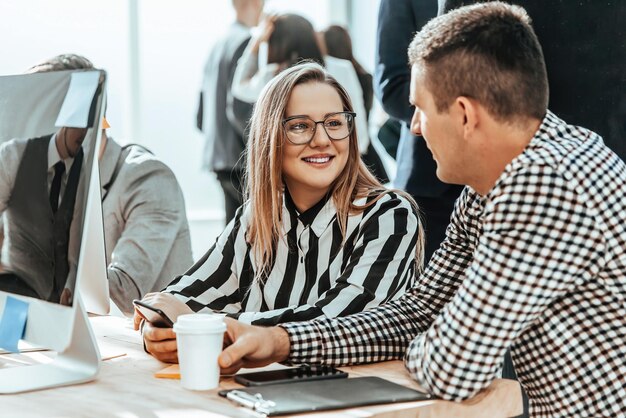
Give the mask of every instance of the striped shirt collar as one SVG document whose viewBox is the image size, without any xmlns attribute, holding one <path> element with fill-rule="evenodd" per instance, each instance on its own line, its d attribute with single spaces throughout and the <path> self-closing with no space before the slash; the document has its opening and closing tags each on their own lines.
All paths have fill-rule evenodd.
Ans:
<svg viewBox="0 0 626 418">
<path fill-rule="evenodd" d="M 283 234 L 287 234 L 297 223 L 292 221 L 299 220 L 305 227 L 309 226 L 314 233 L 319 237 L 324 231 L 335 217 L 336 211 L 331 193 L 327 194 L 316 204 L 301 214 L 296 207 L 286 186 L 283 195 L 283 211 L 285 220 L 283 223 Z"/>
</svg>

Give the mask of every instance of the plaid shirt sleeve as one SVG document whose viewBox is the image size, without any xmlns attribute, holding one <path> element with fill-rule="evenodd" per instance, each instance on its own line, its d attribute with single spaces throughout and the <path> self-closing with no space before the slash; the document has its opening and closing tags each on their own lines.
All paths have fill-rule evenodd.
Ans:
<svg viewBox="0 0 626 418">
<path fill-rule="evenodd" d="M 471 260 L 471 247 L 468 242 L 467 232 L 460 227 L 466 224 L 477 225 L 479 214 L 473 215 L 471 210 L 465 210 L 465 206 L 474 203 L 478 197 L 467 189 L 458 201 L 452 217 L 453 221 L 448 228 L 447 237 L 441 248 L 433 256 L 426 270 L 414 287 L 400 299 L 370 310 L 345 317 L 298 323 L 294 322 L 280 325 L 288 332 L 291 344 L 290 363 L 323 363 L 337 366 L 349 364 L 375 362 L 402 358 L 411 340 L 421 332 L 425 331 L 442 308 L 452 298 L 462 279 L 462 273 L 468 267 Z"/>
<path fill-rule="evenodd" d="M 585 203 L 562 174 L 547 166 L 534 166 L 506 178 L 506 184 L 496 185 L 497 194 L 489 197 L 483 216 L 483 230 L 475 249 L 474 258 L 457 293 L 425 333 L 412 341 L 405 358 L 406 367 L 415 379 L 432 393 L 445 399 L 460 400 L 471 397 L 490 384 L 500 371 L 504 354 L 518 336 L 540 316 L 546 314 L 547 305 L 575 287 L 575 281 L 583 277 L 590 264 L 597 261 L 606 245 L 596 223 L 597 215 Z"/>
</svg>

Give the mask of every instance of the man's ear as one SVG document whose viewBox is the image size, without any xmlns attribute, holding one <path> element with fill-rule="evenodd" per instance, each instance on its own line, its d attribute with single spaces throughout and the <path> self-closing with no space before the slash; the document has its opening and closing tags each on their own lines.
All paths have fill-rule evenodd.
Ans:
<svg viewBox="0 0 626 418">
<path fill-rule="evenodd" d="M 465 139 L 471 138 L 477 128 L 479 121 L 479 114 L 476 102 L 469 98 L 464 96 L 460 96 L 455 99 L 454 105 L 459 118 L 462 119 L 462 134 Z"/>
</svg>

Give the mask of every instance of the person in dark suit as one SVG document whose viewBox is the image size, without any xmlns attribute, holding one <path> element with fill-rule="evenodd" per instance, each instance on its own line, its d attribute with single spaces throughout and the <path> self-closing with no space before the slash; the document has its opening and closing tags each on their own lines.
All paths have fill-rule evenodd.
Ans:
<svg viewBox="0 0 626 418">
<path fill-rule="evenodd" d="M 463 189 L 461 186 L 446 184 L 437 178 L 435 161 L 423 137 L 413 135 L 410 130 L 410 123 L 415 111 L 408 101 L 411 75 L 406 53 L 415 32 L 420 30 L 430 19 L 445 12 L 444 0 L 435 1 L 417 0 L 381 0 L 378 22 L 375 81 L 376 92 L 386 113 L 402 122 L 400 141 L 397 153 L 397 173 L 394 185 L 409 192 L 417 202 L 422 214 L 422 221 L 425 226 L 425 244 L 424 259 L 426 264 L 444 239 L 455 201 Z M 516 374 L 508 352 L 504 359 L 503 377 L 516 379 Z"/>
<path fill-rule="evenodd" d="M 250 38 L 250 29 L 259 23 L 264 4 L 264 0 L 233 0 L 232 3 L 236 13 L 236 21 L 231 24 L 228 31 L 213 47 L 205 66 L 203 83 L 198 111 L 197 126 L 205 134 L 206 140 L 203 156 L 203 168 L 215 173 L 224 193 L 226 224 L 234 217 L 236 210 L 243 202 L 243 161 L 241 157 L 245 147 L 245 128 L 252 111 L 252 105 L 238 100 L 230 94 L 233 76 L 238 62 Z"/>
<path fill-rule="evenodd" d="M 626 2 L 601 2 L 590 0 L 582 0 L 574 2 L 534 0 L 510 0 L 526 9 L 533 22 L 533 26 L 544 52 L 550 89 L 549 107 L 557 115 L 574 125 L 584 126 L 600 134 L 606 143 L 622 160 L 626 160 L 626 67 Z M 439 0 L 440 13 L 465 5 L 476 3 L 476 0 Z"/>
<path fill-rule="evenodd" d="M 374 78 L 375 92 L 382 104 L 383 109 L 392 117 L 403 122 L 397 156 L 397 173 L 393 185 L 410 193 L 420 208 L 425 226 L 426 236 L 425 263 L 443 241 L 454 203 L 463 188 L 459 186 L 443 183 L 436 177 L 436 164 L 422 137 L 411 134 L 409 124 L 414 111 L 409 102 L 410 69 L 408 64 L 406 51 L 414 34 L 429 20 L 437 15 L 438 5 L 437 0 L 381 0 L 378 18 L 376 53 L 376 65 Z"/>
</svg>

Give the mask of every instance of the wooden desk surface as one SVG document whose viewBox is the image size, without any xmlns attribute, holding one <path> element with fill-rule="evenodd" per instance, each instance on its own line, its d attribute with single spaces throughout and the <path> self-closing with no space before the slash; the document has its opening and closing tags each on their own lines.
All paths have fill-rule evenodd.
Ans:
<svg viewBox="0 0 626 418">
<path fill-rule="evenodd" d="M 139 334 L 132 329 L 130 321 L 115 317 L 94 317 L 91 321 L 103 358 L 111 358 L 102 362 L 97 380 L 84 384 L 13 395 L 0 395 L 0 407 L 2 417 L 95 417 L 140 418 L 188 417 L 199 418 L 246 417 L 258 416 L 247 409 L 236 406 L 229 401 L 217 395 L 218 390 L 240 387 L 231 377 L 222 377 L 219 389 L 210 391 L 196 392 L 182 389 L 179 380 L 154 378 L 154 373 L 166 366 L 143 351 Z M 366 407 L 321 413 L 296 415 L 301 418 L 358 417 L 398 418 L 411 417 L 506 417 L 521 414 L 521 397 L 518 383 L 513 381 L 497 380 L 490 387 L 475 398 L 462 403 L 442 401 L 428 401 Z M 341 368 L 352 376 L 368 376 L 375 375 L 410 387 L 419 388 L 409 377 L 400 361 Z M 12 360 L 21 361 L 20 357 L 42 358 L 42 353 L 1 356 L 0 361 Z"/>
</svg>

